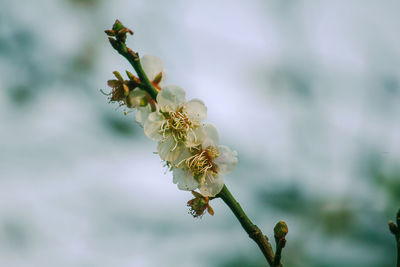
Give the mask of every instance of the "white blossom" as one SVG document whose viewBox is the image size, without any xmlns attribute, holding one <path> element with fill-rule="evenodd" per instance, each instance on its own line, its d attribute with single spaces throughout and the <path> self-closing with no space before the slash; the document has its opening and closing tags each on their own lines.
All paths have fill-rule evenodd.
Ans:
<svg viewBox="0 0 400 267">
<path fill-rule="evenodd" d="M 158 148 L 158 153 L 162 159 L 173 164 L 186 147 L 192 147 L 199 144 L 199 140 L 198 136 L 201 123 L 206 117 L 207 109 L 201 100 L 196 99 L 186 102 L 185 91 L 181 88 L 177 86 L 166 86 L 157 95 L 158 110 L 149 114 L 147 121 L 144 124 L 144 132 L 151 139 L 159 141 Z"/>
<path fill-rule="evenodd" d="M 202 144 L 189 148 L 180 154 L 179 159 L 180 160 L 176 168 L 173 169 L 173 182 L 178 185 L 178 188 L 182 190 L 194 190 L 198 188 L 203 196 L 214 196 L 218 194 L 223 187 L 224 183 L 222 175 L 232 172 L 238 161 L 236 151 L 232 151 L 228 146 L 218 145 L 219 141 L 219 136 L 215 127 L 211 124 L 207 124 L 201 127 L 201 131 L 198 136 Z"/>
</svg>

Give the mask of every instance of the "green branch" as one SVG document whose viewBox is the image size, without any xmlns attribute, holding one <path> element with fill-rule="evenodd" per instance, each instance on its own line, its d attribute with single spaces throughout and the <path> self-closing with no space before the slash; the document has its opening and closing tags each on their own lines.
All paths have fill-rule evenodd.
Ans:
<svg viewBox="0 0 400 267">
<path fill-rule="evenodd" d="M 250 238 L 254 240 L 257 244 L 260 249 L 271 267 L 274 261 L 274 253 L 271 245 L 267 236 L 265 236 L 259 228 L 251 222 L 251 221 L 247 216 L 239 204 L 232 195 L 225 184 L 223 188 L 217 196 L 223 200 L 227 204 L 234 214 L 239 221 L 244 230 L 246 231 Z"/>
<path fill-rule="evenodd" d="M 270 266 L 282 267 L 280 260 L 281 251 L 284 245 L 277 246 L 277 257 L 274 264 L 274 253 L 268 238 L 262 232 L 257 226 L 253 224 L 244 212 L 240 205 L 231 194 L 225 184 L 220 193 L 216 196 L 222 199 L 227 204 L 239 221 L 245 231 L 246 231 L 250 238 L 254 240 L 264 255 Z M 139 87 L 147 91 L 155 101 L 158 92 L 148 78 L 141 65 L 139 55 L 127 47 L 125 43 L 127 33 L 133 34 L 132 31 L 122 25 L 122 23 L 117 20 L 113 26 L 112 30 L 107 30 L 105 31 L 109 38 L 110 43 L 117 52 L 127 59 L 134 69 L 139 77 L 140 83 Z"/>
<path fill-rule="evenodd" d="M 117 19 L 113 26 L 113 30 L 105 30 L 106 33 L 109 37 L 109 41 L 113 48 L 121 55 L 128 60 L 128 61 L 132 66 L 136 72 L 141 82 L 140 87 L 144 90 L 148 92 L 153 99 L 156 99 L 158 92 L 148 78 L 144 71 L 140 61 L 139 54 L 134 52 L 129 48 L 125 45 L 126 37 L 127 33 L 133 34 L 133 32 L 127 28 L 122 25 Z"/>
<path fill-rule="evenodd" d="M 400 267 L 400 208 L 397 213 L 396 219 L 396 223 L 395 223 L 392 221 L 389 222 L 389 228 L 392 234 L 394 235 L 397 249 L 397 267 Z"/>
</svg>

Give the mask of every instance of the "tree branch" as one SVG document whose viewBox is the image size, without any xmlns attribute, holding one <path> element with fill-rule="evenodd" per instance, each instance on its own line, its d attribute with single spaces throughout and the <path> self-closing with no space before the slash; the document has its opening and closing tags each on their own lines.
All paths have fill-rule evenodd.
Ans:
<svg viewBox="0 0 400 267">
<path fill-rule="evenodd" d="M 108 36 L 109 41 L 113 48 L 121 55 L 128 60 L 128 61 L 132 66 L 136 72 L 141 82 L 140 87 L 144 90 L 148 92 L 153 99 L 156 99 L 158 92 L 151 82 L 148 78 L 144 71 L 140 61 L 139 54 L 134 52 L 129 48 L 125 45 L 126 37 L 127 33 L 133 34 L 133 32 L 127 28 L 122 25 L 117 19 L 113 26 L 113 30 L 107 30 L 105 31 Z"/>
<path fill-rule="evenodd" d="M 251 239 L 255 241 L 265 257 L 268 262 L 271 267 L 274 260 L 274 253 L 271 245 L 267 236 L 265 236 L 259 228 L 251 222 L 239 204 L 232 195 L 225 184 L 220 193 L 216 197 L 220 198 L 227 204 Z"/>
<path fill-rule="evenodd" d="M 397 267 L 400 267 L 400 208 L 397 213 L 396 219 L 396 223 L 395 223 L 392 221 L 389 222 L 389 228 L 392 234 L 394 235 L 397 249 Z"/>
<path fill-rule="evenodd" d="M 278 267 L 282 267 L 280 260 L 281 251 L 284 245 L 277 246 L 277 257 L 274 263 L 274 253 L 268 238 L 262 232 L 257 226 L 253 224 L 244 212 L 239 203 L 234 198 L 225 185 L 224 186 L 220 193 L 216 196 L 222 199 L 227 204 L 239 221 L 243 228 L 248 234 L 250 238 L 254 240 L 264 255 L 270 266 Z M 135 70 L 140 80 L 140 87 L 148 92 L 152 98 L 156 101 L 156 97 L 158 92 L 148 78 L 141 65 L 139 55 L 126 46 L 125 42 L 127 33 L 133 34 L 132 31 L 122 25 L 117 19 L 113 26 L 112 30 L 106 30 L 105 32 L 109 37 L 109 41 L 113 48 L 120 54 L 127 59 Z"/>
</svg>

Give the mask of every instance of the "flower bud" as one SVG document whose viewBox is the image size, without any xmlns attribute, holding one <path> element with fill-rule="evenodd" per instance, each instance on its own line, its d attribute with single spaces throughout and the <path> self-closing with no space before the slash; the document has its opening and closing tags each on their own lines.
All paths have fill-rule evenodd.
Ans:
<svg viewBox="0 0 400 267">
<path fill-rule="evenodd" d="M 389 225 L 389 228 L 392 234 L 397 235 L 398 235 L 398 232 L 399 234 L 398 228 L 393 221 L 390 221 L 388 225 Z"/>
<path fill-rule="evenodd" d="M 280 221 L 275 225 L 274 230 L 274 235 L 276 239 L 284 239 L 288 232 L 288 228 L 285 222 L 284 221 Z"/>
</svg>

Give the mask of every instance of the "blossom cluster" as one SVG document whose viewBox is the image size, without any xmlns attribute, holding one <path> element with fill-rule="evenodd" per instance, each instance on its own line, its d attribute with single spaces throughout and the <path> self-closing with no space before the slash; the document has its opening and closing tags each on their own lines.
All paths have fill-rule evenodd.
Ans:
<svg viewBox="0 0 400 267">
<path fill-rule="evenodd" d="M 143 128 L 146 136 L 158 142 L 158 154 L 173 173 L 173 182 L 182 190 L 195 191 L 197 188 L 204 197 L 214 197 L 221 191 L 224 185 L 222 175 L 232 172 L 238 161 L 237 152 L 224 145 L 219 145 L 219 134 L 214 125 L 204 122 L 207 116 L 207 109 L 203 101 L 198 99 L 186 100 L 186 92 L 178 86 L 172 85 L 164 86 L 165 74 L 161 60 L 153 56 L 142 56 L 141 61 L 145 73 L 152 84 L 158 92 L 156 99 L 152 99 L 148 93 L 140 88 L 140 81 L 127 71 L 130 81 L 124 81 L 119 73 L 113 72 L 118 79 L 109 81 L 109 86 L 113 88 L 111 100 L 131 108 L 137 109 L 136 120 Z"/>
</svg>

